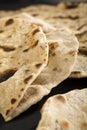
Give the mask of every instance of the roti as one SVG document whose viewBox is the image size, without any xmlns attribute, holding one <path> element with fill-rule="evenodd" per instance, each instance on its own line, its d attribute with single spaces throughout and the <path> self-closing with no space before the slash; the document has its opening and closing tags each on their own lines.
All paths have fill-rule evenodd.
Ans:
<svg viewBox="0 0 87 130">
<path fill-rule="evenodd" d="M 11 115 L 16 108 L 23 96 L 27 89 L 28 88 L 29 88 L 31 83 L 33 82 L 43 69 L 46 66 L 48 58 L 48 46 L 45 34 L 44 34 L 42 29 L 38 26 L 29 22 L 27 19 L 23 19 L 22 17 L 18 15 L 19 16 L 8 17 L 0 19 L 0 112 L 6 121 L 13 119 Z"/>
<path fill-rule="evenodd" d="M 55 130 L 53 129 L 58 130 L 87 130 L 87 108 L 86 110 L 87 106 L 87 89 L 83 89 L 81 90 L 74 90 L 65 94 L 58 94 L 54 96 L 53 96 L 48 99 L 47 100 L 43 106 L 41 112 L 41 119 L 39 123 L 39 125 L 38 125 L 36 130 Z"/>
<path fill-rule="evenodd" d="M 57 29 L 49 30 L 49 32 L 46 32 L 46 36 L 48 41 L 49 49 L 48 63 L 47 65 L 36 79 L 27 90 L 24 96 L 11 116 L 14 117 L 18 115 L 23 111 L 27 110 L 30 106 L 39 101 L 46 95 L 50 93 L 51 89 L 55 87 L 69 76 L 73 68 L 75 60 L 77 56 L 78 46 L 79 46 L 78 42 L 76 38 L 71 32 L 70 30 L 64 27 L 59 26 Z M 36 22 L 37 18 L 36 20 L 33 20 Z M 32 93 L 29 93 L 30 92 Z"/>
</svg>

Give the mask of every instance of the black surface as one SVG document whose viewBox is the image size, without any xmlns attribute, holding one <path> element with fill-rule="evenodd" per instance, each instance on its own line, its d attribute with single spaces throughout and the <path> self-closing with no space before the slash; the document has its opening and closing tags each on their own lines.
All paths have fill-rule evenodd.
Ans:
<svg viewBox="0 0 87 130">
<path fill-rule="evenodd" d="M 27 6 L 31 5 L 31 2 L 21 2 L 18 0 L 19 1 L 14 1 L 12 0 L 11 2 L 8 0 L 6 2 L 0 1 L 0 10 L 16 10 Z M 32 4 L 35 4 L 34 0 L 33 2 L 32 0 Z"/>
<path fill-rule="evenodd" d="M 67 2 L 68 1 L 73 3 L 74 2 L 82 2 L 80 1 L 85 2 L 87 2 L 87 0 L 0 0 L 0 10 L 15 10 L 26 7 L 30 5 L 43 4 L 48 4 L 53 5 L 54 4 L 55 5 L 59 2 L 64 1 L 62 2 Z"/>
<path fill-rule="evenodd" d="M 50 2 L 53 0 L 0 0 L 0 10 L 15 10 L 26 7 L 30 5 L 43 4 L 55 4 L 58 2 L 53 1 L 55 2 Z M 59 1 L 61 0 L 57 0 Z"/>
<path fill-rule="evenodd" d="M 86 88 L 87 86 L 87 79 L 85 78 L 81 79 L 68 79 L 63 82 L 55 88 L 53 89 L 52 89 L 51 93 L 47 96 L 44 97 L 40 102 L 35 105 L 34 105 L 27 110 L 27 111 L 23 113 L 19 116 L 12 120 L 12 121 L 5 123 L 1 115 L 0 118 L 0 130 L 35 130 L 36 127 L 40 119 L 40 110 L 42 106 L 48 97 L 49 97 L 56 94 L 61 93 L 65 93 L 71 90 L 75 89 L 79 89 Z"/>
</svg>

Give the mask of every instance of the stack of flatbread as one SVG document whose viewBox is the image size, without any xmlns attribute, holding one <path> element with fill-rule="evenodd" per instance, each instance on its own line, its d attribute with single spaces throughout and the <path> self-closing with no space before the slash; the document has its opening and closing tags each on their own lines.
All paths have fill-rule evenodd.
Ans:
<svg viewBox="0 0 87 130">
<path fill-rule="evenodd" d="M 55 87 L 69 76 L 71 72 L 77 55 L 78 47 L 78 42 L 76 38 L 70 30 L 62 26 L 60 26 L 57 28 L 42 21 L 38 19 L 32 17 L 25 13 L 18 15 L 14 16 L 10 16 L 0 19 L 0 52 L 0 113 L 2 114 L 6 121 L 10 120 L 19 114 L 27 109 L 33 104 L 40 100 L 43 96 L 48 94 L 51 90 L 54 86 Z"/>
<path fill-rule="evenodd" d="M 49 94 L 51 90 L 63 81 L 68 78 L 78 78 L 87 77 L 87 33 L 87 20 L 86 16 L 87 10 L 86 11 L 87 5 L 86 3 L 61 3 L 55 6 L 49 5 L 44 5 L 30 6 L 19 10 L 6 12 L 2 11 L 0 13 L 0 112 L 5 120 L 6 121 L 11 120 L 20 114 L 25 111 L 31 106 L 41 100 L 44 96 Z M 87 111 L 86 112 L 87 102 L 86 100 L 87 96 L 87 88 L 82 90 L 75 90 L 66 94 L 53 96 L 48 99 L 43 107 L 41 112 L 42 116 L 41 120 L 36 130 L 76 130 L 74 129 L 83 130 L 87 130 L 87 115 L 86 117 Z"/>
<path fill-rule="evenodd" d="M 10 16 L 14 14 L 18 14 L 22 12 L 26 12 L 31 15 L 35 17 L 35 18 L 39 18 L 42 19 L 56 27 L 58 24 L 60 27 L 60 23 L 64 24 L 63 25 L 68 27 L 73 30 L 73 32 L 76 36 L 77 37 L 80 44 L 79 45 L 79 50 L 76 63 L 74 67 L 70 76 L 70 78 L 80 78 L 87 77 L 87 68 L 86 66 L 87 60 L 86 56 L 87 58 L 87 3 L 75 2 L 69 2 L 65 3 L 61 3 L 57 5 L 32 5 L 25 8 L 19 9 L 21 10 L 11 11 L 0 11 L 0 18 L 10 15 Z"/>
</svg>

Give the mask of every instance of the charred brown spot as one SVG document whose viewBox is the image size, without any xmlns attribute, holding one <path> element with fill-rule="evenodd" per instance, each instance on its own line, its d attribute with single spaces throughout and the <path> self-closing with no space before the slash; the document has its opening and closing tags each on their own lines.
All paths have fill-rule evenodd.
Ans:
<svg viewBox="0 0 87 130">
<path fill-rule="evenodd" d="M 9 35 L 8 37 L 7 35 L 7 38 L 11 38 L 12 36 L 13 35 Z"/>
<path fill-rule="evenodd" d="M 51 43 L 50 48 L 51 50 L 55 49 L 54 45 L 52 44 Z"/>
<path fill-rule="evenodd" d="M 62 120 L 61 125 L 65 128 L 69 127 L 69 122 L 67 121 L 63 121 Z"/>
<path fill-rule="evenodd" d="M 44 62 L 46 62 L 46 59 L 44 59 Z"/>
<path fill-rule="evenodd" d="M 78 71 L 75 71 L 70 74 L 80 74 L 82 72 Z"/>
<path fill-rule="evenodd" d="M 54 121 L 57 123 L 58 123 L 58 120 Z"/>
<path fill-rule="evenodd" d="M 55 51 L 53 54 L 52 52 L 52 56 L 55 56 L 56 55 Z"/>
<path fill-rule="evenodd" d="M 73 2 L 69 2 L 71 3 L 65 3 L 64 5 L 66 10 L 67 9 L 73 9 L 78 7 L 79 3 Z"/>
<path fill-rule="evenodd" d="M 58 43 L 54 43 L 56 44 L 50 44 L 50 46 L 48 47 L 50 47 L 49 51 L 49 55 L 55 56 L 56 55 L 55 51 L 58 46 L 59 46 Z"/>
<path fill-rule="evenodd" d="M 51 43 L 49 47 L 50 47 L 50 50 L 53 50 L 57 48 L 58 46 L 59 48 L 59 46 L 58 42 L 54 42 L 52 43 Z"/>
<path fill-rule="evenodd" d="M 23 48 L 22 44 L 21 46 L 20 44 L 19 48 Z"/>
<path fill-rule="evenodd" d="M 14 108 L 12 107 L 9 109 L 12 110 Z"/>
<path fill-rule="evenodd" d="M 18 62 L 19 65 L 22 63 Z"/>
<path fill-rule="evenodd" d="M 30 33 L 25 33 L 24 36 L 28 36 L 29 34 Z M 25 42 L 26 44 L 26 41 Z"/>
<path fill-rule="evenodd" d="M 73 50 L 68 53 L 73 56 L 75 55 L 75 50 L 74 52 Z"/>
<path fill-rule="evenodd" d="M 72 20 L 76 20 L 79 19 L 79 16 L 68 16 L 68 18 Z"/>
<path fill-rule="evenodd" d="M 29 48 L 28 48 L 24 50 L 22 51 L 25 52 L 29 51 Z"/>
<path fill-rule="evenodd" d="M 2 73 L 0 75 L 0 83 L 5 81 L 9 79 L 10 77 L 14 75 L 17 70 L 18 69 L 9 69 L 7 70 L 6 70 Z"/>
<path fill-rule="evenodd" d="M 67 102 L 66 101 L 64 97 L 60 95 L 59 96 L 58 94 L 57 99 L 63 103 Z"/>
<path fill-rule="evenodd" d="M 10 110 L 7 110 L 6 113 L 6 117 L 10 112 Z"/>
<path fill-rule="evenodd" d="M 24 83 L 27 84 L 29 81 L 30 80 L 33 78 L 33 75 L 30 75 L 30 76 L 24 79 Z"/>
<path fill-rule="evenodd" d="M 0 30 L 0 33 L 5 32 L 2 30 Z"/>
<path fill-rule="evenodd" d="M 11 104 L 14 104 L 16 101 L 16 99 L 14 98 L 11 99 Z"/>
<path fill-rule="evenodd" d="M 39 32 L 41 31 L 39 29 L 35 29 L 32 34 L 33 35 L 34 35 Z"/>
<path fill-rule="evenodd" d="M 21 96 L 22 95 L 18 95 L 19 99 Z"/>
<path fill-rule="evenodd" d="M 21 88 L 21 91 L 24 91 L 24 88 Z"/>
<path fill-rule="evenodd" d="M 25 73 L 27 73 L 31 70 L 27 69 L 26 68 Z"/>
<path fill-rule="evenodd" d="M 15 21 L 12 19 L 8 19 L 5 24 L 5 26 L 7 26 L 13 23 Z"/>
<path fill-rule="evenodd" d="M 54 69 L 53 67 L 53 71 L 57 71 L 57 70 L 56 66 Z"/>
<path fill-rule="evenodd" d="M 37 42 L 36 40 L 32 47 L 33 48 L 37 46 L 39 41 L 38 39 Z"/>
<path fill-rule="evenodd" d="M 35 68 L 40 68 L 42 65 L 43 64 L 39 63 L 35 65 L 37 67 Z"/>
<path fill-rule="evenodd" d="M 38 14 L 32 14 L 32 16 L 38 16 Z"/>
<path fill-rule="evenodd" d="M 64 16 L 54 16 L 53 18 L 66 19 L 76 20 L 79 19 L 79 16 L 70 16 L 70 15 L 66 17 Z"/>
<path fill-rule="evenodd" d="M 64 61 L 67 62 L 68 60 L 68 58 L 65 58 Z"/>
<path fill-rule="evenodd" d="M 3 51 L 10 52 L 10 51 L 14 51 L 16 48 L 12 46 L 8 46 L 4 45 L 6 46 L 0 46 L 0 49 L 3 49 Z"/>
<path fill-rule="evenodd" d="M 30 97 L 35 96 L 39 93 L 38 92 L 36 88 L 32 87 L 30 87 L 30 89 L 29 87 L 23 97 L 18 106 L 22 105 L 24 103 L 28 100 L 29 100 Z"/>
<path fill-rule="evenodd" d="M 83 127 L 87 128 L 87 122 L 83 122 L 82 125 Z"/>
</svg>

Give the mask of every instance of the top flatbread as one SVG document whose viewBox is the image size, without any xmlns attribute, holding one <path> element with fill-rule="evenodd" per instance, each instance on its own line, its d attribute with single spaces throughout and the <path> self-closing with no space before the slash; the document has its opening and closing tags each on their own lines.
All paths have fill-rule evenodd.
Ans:
<svg viewBox="0 0 87 130">
<path fill-rule="evenodd" d="M 18 115 L 22 112 L 26 110 L 33 104 L 42 99 L 42 97 L 50 93 L 51 89 L 55 87 L 61 82 L 67 78 L 70 74 L 72 70 L 77 54 L 78 46 L 79 45 L 77 40 L 75 36 L 71 33 L 71 31 L 66 28 L 62 26 L 59 26 L 57 29 L 49 30 L 49 32 L 46 32 L 46 36 L 48 41 L 49 48 L 49 52 L 48 63 L 47 65 L 40 74 L 37 78 L 31 85 L 27 90 L 22 99 L 15 110 L 12 115 L 12 119 L 13 118 Z M 37 19 L 31 22 L 37 21 Z M 39 18 L 38 21 L 39 23 Z M 41 26 L 41 23 L 40 24 Z M 30 92 L 32 93 L 29 93 Z"/>
<path fill-rule="evenodd" d="M 20 16 L 14 16 L 12 17 L 2 18 L 0 21 L 0 113 L 2 114 L 6 121 L 10 120 L 11 116 L 12 113 L 22 98 L 26 90 L 35 79 L 40 73 L 46 65 L 47 64 L 48 56 L 48 46 L 46 38 L 41 28 L 38 26 L 34 24 L 31 24 L 28 20 L 24 19 Z"/>
<path fill-rule="evenodd" d="M 80 90 L 74 90 L 65 94 L 59 94 L 49 98 L 43 106 L 42 111 L 41 109 L 41 114 L 42 116 L 38 126 L 36 130 L 87 130 L 87 89 L 84 89 Z"/>
</svg>

